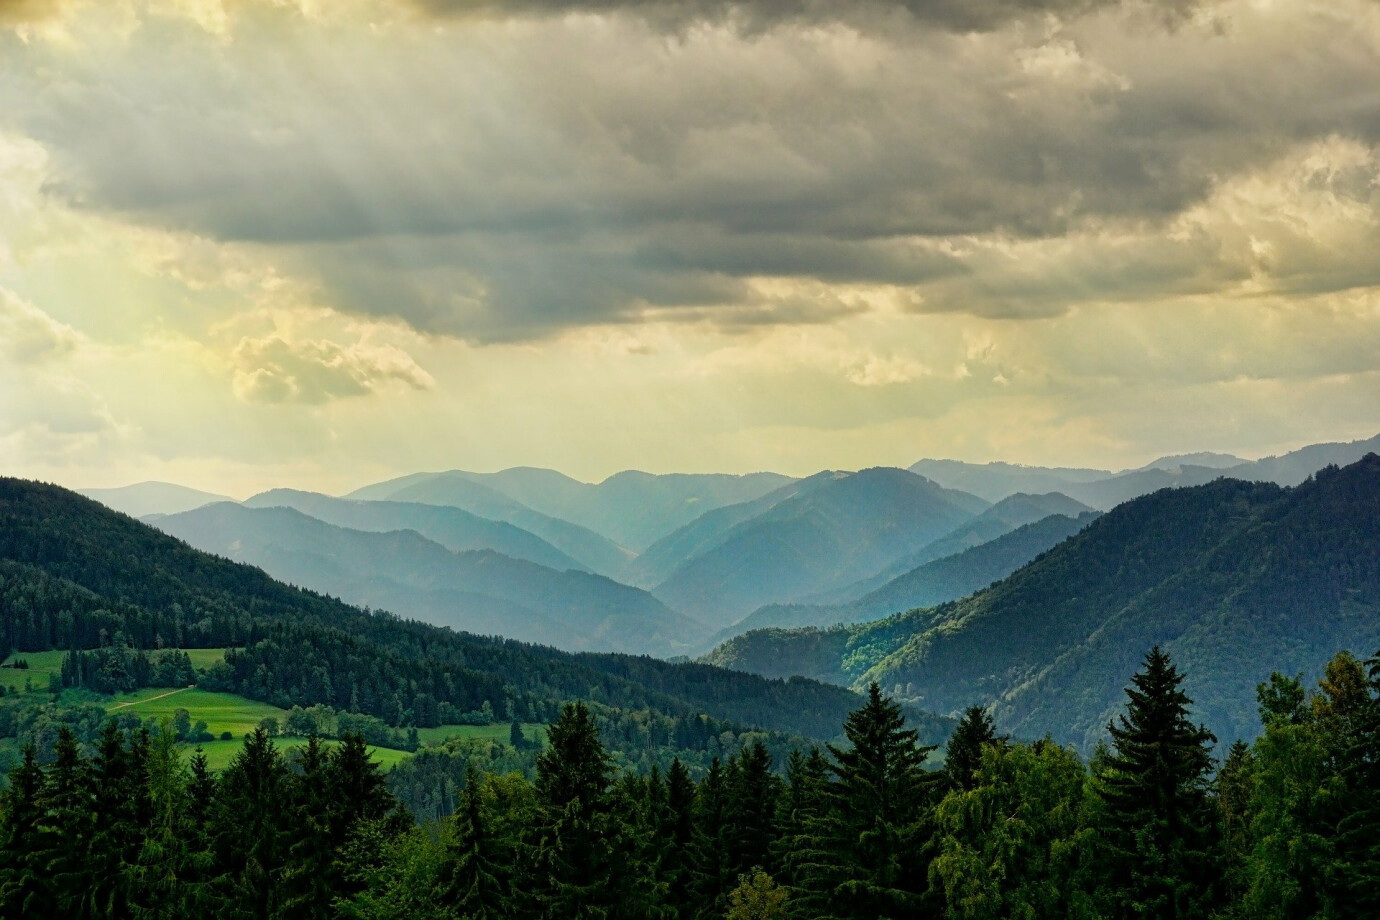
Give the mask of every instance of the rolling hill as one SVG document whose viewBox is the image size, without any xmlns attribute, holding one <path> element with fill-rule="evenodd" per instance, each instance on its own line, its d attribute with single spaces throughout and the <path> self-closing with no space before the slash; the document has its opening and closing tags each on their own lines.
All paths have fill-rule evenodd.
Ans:
<svg viewBox="0 0 1380 920">
<path fill-rule="evenodd" d="M 958 553 L 928 562 L 898 576 L 853 602 L 829 605 L 767 605 L 710 639 L 713 644 L 752 630 L 771 628 L 827 627 L 836 624 L 865 623 L 907 610 L 930 607 L 965 597 L 1005 577 L 1082 529 L 1099 515 L 1095 512 L 1085 512 L 1076 518 L 1055 514 Z"/>
<path fill-rule="evenodd" d="M 234 500 L 226 496 L 202 491 L 171 483 L 157 482 L 145 482 L 117 488 L 79 490 L 81 494 L 100 502 L 108 507 L 134 517 L 143 517 L 148 515 L 179 513 L 214 503 Z"/>
<path fill-rule="evenodd" d="M 362 488 L 343 497 L 360 501 L 388 501 L 454 507 L 479 517 L 511 524 L 536 535 L 592 571 L 621 580 L 637 554 L 593 531 L 566 520 L 543 514 L 504 494 L 470 478 L 471 474 L 456 471 L 447 473 L 417 474 Z"/>
<path fill-rule="evenodd" d="M 792 478 L 768 472 L 743 475 L 713 474 L 651 474 L 638 471 L 622 471 L 596 484 L 580 482 L 553 470 L 528 468 L 514 468 L 491 474 L 467 473 L 460 474 L 545 514 L 583 526 L 639 553 L 668 534 L 705 513 L 724 506 L 750 501 L 792 482 Z"/>
<path fill-rule="evenodd" d="M 276 489 L 250 497 L 242 505 L 251 508 L 288 507 L 327 523 L 354 530 L 373 532 L 412 530 L 454 552 L 487 549 L 515 559 L 522 559 L 562 571 L 569 569 L 589 569 L 536 535 L 503 521 L 492 521 L 449 506 L 381 501 L 355 501 L 335 498 L 321 494 L 287 489 Z"/>
<path fill-rule="evenodd" d="M 96 648 L 116 637 L 134 647 L 238 648 L 236 658 L 212 669 L 219 688 L 279 707 L 321 704 L 378 716 L 395 725 L 416 698 L 430 698 L 461 710 L 476 710 L 486 701 L 499 716 L 550 718 L 562 700 L 585 699 L 603 705 L 691 719 L 698 713 L 744 725 L 821 739 L 835 737 L 846 714 L 861 703 L 856 693 L 810 681 L 774 681 L 699 664 L 673 664 L 649 658 L 602 654 L 578 655 L 507 640 L 479 637 L 366 611 L 271 579 L 261 570 L 197 551 L 186 543 L 70 491 L 30 481 L 0 478 L 0 650 L 34 651 Z M 950 723 L 912 711 L 926 738 L 939 738 Z"/>
<path fill-rule="evenodd" d="M 667 656 L 684 652 L 708 632 L 701 624 L 671 610 L 645 592 L 584 571 L 560 571 L 486 550 L 455 553 L 411 530 L 375 533 L 337 527 L 286 507 L 249 508 L 225 503 L 155 520 L 156 527 L 203 550 L 257 566 L 281 580 L 341 597 L 351 603 L 385 609 L 404 616 L 473 633 L 497 635 L 574 650 L 618 651 Z"/>
<path fill-rule="evenodd" d="M 1109 715 L 1121 702 L 1124 679 L 1150 645 L 1161 644 L 1189 676 L 1184 688 L 1196 701 L 1198 714 L 1224 742 L 1259 730 L 1252 694 L 1266 667 L 1317 676 L 1324 661 L 1341 648 L 1368 656 L 1380 643 L 1380 457 L 1371 454 L 1345 468 L 1328 467 L 1295 488 L 1225 479 L 1197 487 L 1159 491 L 1122 505 L 993 587 L 962 600 L 864 625 L 827 630 L 766 630 L 741 636 L 716 649 L 706 660 L 765 674 L 803 674 L 859 686 L 873 680 L 919 705 L 949 713 L 973 703 L 990 704 L 1001 728 L 1031 738 L 1048 733 L 1086 748 L 1103 735 Z"/>
<path fill-rule="evenodd" d="M 809 487 L 732 526 L 717 544 L 677 567 L 652 593 L 665 602 L 713 626 L 726 626 L 766 603 L 785 602 L 868 575 L 971 520 L 989 507 L 981 499 L 948 489 L 901 469 L 875 468 L 851 474 L 826 476 Z"/>
</svg>

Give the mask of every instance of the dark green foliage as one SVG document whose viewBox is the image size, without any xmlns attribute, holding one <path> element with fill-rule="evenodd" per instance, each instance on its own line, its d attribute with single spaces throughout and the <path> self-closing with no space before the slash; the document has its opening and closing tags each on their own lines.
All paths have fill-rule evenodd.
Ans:
<svg viewBox="0 0 1380 920">
<path fill-rule="evenodd" d="M 985 748 L 999 742 L 991 717 L 984 707 L 972 706 L 965 710 L 947 743 L 944 773 L 949 788 L 967 791 L 973 789 L 978 771 L 982 764 Z"/>
<path fill-rule="evenodd" d="M 536 780 L 468 767 L 454 789 L 453 818 L 416 827 L 396 805 L 357 735 L 330 751 L 314 740 L 286 759 L 260 730 L 219 778 L 178 754 L 172 723 L 154 734 L 112 721 L 82 742 L 68 725 L 58 727 L 48 764 L 30 747 L 0 797 L 0 916 L 28 917 L 414 920 L 695 920 L 736 916 L 828 920 L 933 917 L 949 920 L 1118 920 L 1122 918 L 1358 920 L 1376 916 L 1375 754 L 1380 741 L 1380 662 L 1338 655 L 1311 696 L 1288 678 L 1261 685 L 1260 704 L 1269 722 L 1255 745 L 1234 744 L 1211 782 L 1206 733 L 1192 723 L 1178 670 L 1156 649 L 1132 682 L 1125 711 L 1088 771 L 1075 752 L 1050 741 L 994 743 L 978 709 L 962 720 L 978 763 L 957 773 L 966 741 L 954 746 L 946 772 L 925 770 L 926 753 L 896 705 L 875 689 L 844 725 L 848 744 L 787 755 L 784 780 L 775 773 L 771 751 L 750 739 L 724 763 L 713 760 L 698 785 L 679 759 L 641 774 L 614 770 L 593 708 L 574 703 L 563 710 L 534 766 Z M 485 760 L 473 749 L 465 764 Z"/>
<path fill-rule="evenodd" d="M 922 909 L 926 894 L 930 828 L 927 819 L 933 805 L 937 778 L 922 767 L 931 748 L 919 746 L 916 730 L 906 728 L 899 706 L 884 697 L 875 683 L 869 687 L 867 704 L 850 715 L 844 727 L 849 747 L 829 746 L 834 780 L 828 787 L 828 804 L 824 818 L 818 823 L 804 886 L 812 902 L 837 918 L 864 918 L 912 916 Z"/>
<path fill-rule="evenodd" d="M 1132 679 L 1126 712 L 1108 727 L 1115 747 L 1105 769 L 1097 778 L 1097 791 L 1106 808 L 1099 828 L 1105 847 L 1103 855 L 1113 890 L 1110 907 L 1113 917 L 1168 918 L 1205 916 L 1218 898 L 1221 866 L 1217 854 L 1217 824 L 1209 800 L 1212 734 L 1189 720 L 1190 700 L 1180 687 L 1184 679 L 1158 646 L 1148 654 L 1143 667 Z"/>
</svg>

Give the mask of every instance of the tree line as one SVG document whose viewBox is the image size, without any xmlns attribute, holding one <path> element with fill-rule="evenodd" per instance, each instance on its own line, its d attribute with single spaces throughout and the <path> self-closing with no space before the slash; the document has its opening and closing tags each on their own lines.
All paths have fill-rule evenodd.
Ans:
<svg viewBox="0 0 1380 920">
<path fill-rule="evenodd" d="M 1212 755 L 1218 739 L 1192 721 L 1182 673 L 1156 648 L 1133 678 L 1108 740 L 1088 761 L 1047 739 L 1029 742 L 1000 737 L 981 707 L 965 712 L 939 765 L 898 706 L 872 685 L 864 705 L 847 716 L 839 744 L 792 750 L 781 764 L 760 738 L 694 772 L 678 759 L 642 772 L 616 770 L 589 705 L 568 703 L 553 724 L 528 776 L 469 762 L 448 818 L 419 822 L 394 798 L 358 734 L 329 749 L 315 740 L 286 756 L 263 730 L 253 733 L 228 769 L 213 776 L 201 755 L 183 759 L 171 731 L 107 724 L 91 745 L 64 729 L 47 763 L 30 747 L 0 798 L 0 916 L 14 917 L 416 918 L 420 920 L 710 920 L 872 920 L 909 917 L 996 918 L 1360 918 L 1380 916 L 1380 661 L 1337 655 L 1312 693 L 1297 678 L 1276 674 L 1256 692 L 1263 731 L 1253 744 L 1234 743 L 1219 766 Z"/>
</svg>

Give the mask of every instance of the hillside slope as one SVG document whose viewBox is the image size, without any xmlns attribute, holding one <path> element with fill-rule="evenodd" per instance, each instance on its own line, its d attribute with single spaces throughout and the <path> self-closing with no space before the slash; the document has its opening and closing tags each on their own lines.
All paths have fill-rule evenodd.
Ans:
<svg viewBox="0 0 1380 920">
<path fill-rule="evenodd" d="M 705 627 L 669 609 L 647 593 L 586 572 L 556 570 L 489 551 L 453 552 L 411 530 L 378 533 L 358 531 L 330 525 L 288 507 L 248 508 L 231 504 L 221 504 L 158 519 L 154 525 L 202 550 L 261 567 L 275 578 L 341 597 L 350 603 L 383 608 L 404 616 L 473 633 L 497 635 L 579 651 L 592 650 L 672 655 L 681 653 L 706 632 Z"/>
<path fill-rule="evenodd" d="M 515 559 L 522 559 L 562 571 L 569 569 L 589 570 L 585 566 L 534 534 L 506 522 L 489 520 L 450 506 L 382 501 L 357 501 L 335 498 L 317 493 L 286 489 L 275 489 L 253 496 L 241 504 L 249 508 L 286 507 L 333 525 L 359 531 L 376 532 L 412 530 L 452 551 L 490 550 Z"/>
<path fill-rule="evenodd" d="M 578 698 L 618 707 L 687 717 L 697 713 L 768 729 L 828 740 L 860 699 L 846 690 L 804 680 L 775 681 L 701 665 L 678 665 L 641 657 L 572 654 L 510 641 L 471 636 L 438 627 L 375 614 L 277 582 L 258 569 L 209 555 L 157 530 L 65 489 L 0 477 L 0 650 L 33 651 L 96 647 L 117 635 L 137 647 L 236 647 L 243 650 L 217 677 L 237 693 L 282 707 L 320 703 L 379 716 L 395 725 L 421 696 L 470 712 L 487 702 L 499 718 L 550 719 L 561 701 Z M 939 738 L 949 723 L 912 712 L 927 738 Z"/>
<path fill-rule="evenodd" d="M 1124 677 L 1152 644 L 1163 645 L 1189 676 L 1185 689 L 1197 701 L 1198 713 L 1222 739 L 1253 735 L 1259 723 L 1250 700 L 1265 667 L 1316 674 L 1324 661 L 1341 648 L 1368 655 L 1380 644 L 1380 458 L 1373 454 L 1344 469 L 1327 468 L 1296 488 L 1221 479 L 1200 487 L 1161 491 L 1124 504 L 998 584 L 965 600 L 860 626 L 837 629 L 752 633 L 719 647 L 706 660 L 763 673 L 801 673 L 861 686 L 872 678 L 918 705 L 948 713 L 973 703 L 990 704 L 1001 728 L 1029 737 L 1047 733 L 1085 747 L 1103 735 L 1107 718 L 1120 701 Z"/>
<path fill-rule="evenodd" d="M 836 624 L 864 623 L 916 608 L 926 608 L 965 597 L 1002 579 L 1081 530 L 1098 517 L 1097 512 L 1086 512 L 1076 519 L 1056 514 L 1019 528 L 990 541 L 924 564 L 891 580 L 851 603 L 827 605 L 767 605 L 717 635 L 710 642 L 719 643 L 733 636 L 756 629 L 773 628 L 827 627 Z"/>
<path fill-rule="evenodd" d="M 454 507 L 482 518 L 509 523 L 538 536 L 592 571 L 622 580 L 626 569 L 636 559 L 636 554 L 593 531 L 566 520 L 543 514 L 504 494 L 470 478 L 471 474 L 454 471 L 446 473 L 418 474 L 362 488 L 343 497 L 361 501 L 388 501 Z"/>
<path fill-rule="evenodd" d="M 814 592 L 861 578 L 966 523 L 988 507 L 980 498 L 942 488 L 921 477 L 899 469 L 877 468 L 823 481 L 818 487 L 797 494 L 734 526 L 722 542 L 678 567 L 653 593 L 662 600 L 712 626 L 726 626 L 767 602 L 788 602 Z"/>
</svg>

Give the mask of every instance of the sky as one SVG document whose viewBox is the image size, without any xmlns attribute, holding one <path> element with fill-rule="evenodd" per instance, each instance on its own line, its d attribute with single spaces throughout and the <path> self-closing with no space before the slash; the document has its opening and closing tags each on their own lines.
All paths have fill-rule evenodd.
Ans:
<svg viewBox="0 0 1380 920">
<path fill-rule="evenodd" d="M 0 0 L 0 472 L 92 488 L 157 478 L 239 496 L 275 485 L 340 491 L 408 471 L 546 466 L 592 481 L 622 469 L 791 473 L 911 463 L 924 456 L 1125 469 L 1169 453 L 1214 449 L 1251 457 L 1380 433 L 1380 3 L 1375 0 L 689 0 Z"/>
</svg>

